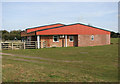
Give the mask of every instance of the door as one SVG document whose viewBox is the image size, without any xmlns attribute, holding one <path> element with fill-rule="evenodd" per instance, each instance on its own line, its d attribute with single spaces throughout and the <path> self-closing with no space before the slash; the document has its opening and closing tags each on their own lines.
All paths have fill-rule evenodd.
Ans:
<svg viewBox="0 0 120 84">
<path fill-rule="evenodd" d="M 74 46 L 77 47 L 78 47 L 78 35 L 75 35 L 74 38 Z"/>
<path fill-rule="evenodd" d="M 64 47 L 64 39 L 62 39 L 62 47 Z"/>
</svg>

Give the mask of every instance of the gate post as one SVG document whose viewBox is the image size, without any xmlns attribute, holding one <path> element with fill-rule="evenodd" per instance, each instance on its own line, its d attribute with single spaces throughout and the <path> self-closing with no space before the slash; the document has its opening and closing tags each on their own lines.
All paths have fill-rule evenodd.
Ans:
<svg viewBox="0 0 120 84">
<path fill-rule="evenodd" d="M 13 41 L 12 43 L 12 51 L 13 49 Z"/>
</svg>

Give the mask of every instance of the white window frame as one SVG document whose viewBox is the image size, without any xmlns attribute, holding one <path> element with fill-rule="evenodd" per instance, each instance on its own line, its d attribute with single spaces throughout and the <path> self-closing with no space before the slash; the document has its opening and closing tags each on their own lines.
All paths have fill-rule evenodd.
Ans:
<svg viewBox="0 0 120 84">
<path fill-rule="evenodd" d="M 59 42 L 59 38 L 60 37 L 56 35 L 54 36 L 53 37 L 53 42 Z M 58 41 L 56 41 L 54 40 L 55 36 L 57 36 Z"/>
<path fill-rule="evenodd" d="M 69 40 L 70 42 L 73 42 L 74 41 L 74 36 L 73 36 L 69 36 Z M 70 39 L 70 38 L 72 37 L 73 39 L 72 41 Z"/>
<path fill-rule="evenodd" d="M 91 40 L 94 41 L 94 35 L 91 35 Z M 92 40 L 92 38 L 93 38 L 93 39 Z"/>
</svg>

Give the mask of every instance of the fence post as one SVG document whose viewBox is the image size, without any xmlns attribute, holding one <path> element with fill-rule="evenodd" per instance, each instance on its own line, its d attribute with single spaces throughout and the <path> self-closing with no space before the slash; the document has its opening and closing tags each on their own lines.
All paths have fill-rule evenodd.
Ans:
<svg viewBox="0 0 120 84">
<path fill-rule="evenodd" d="M 12 51 L 13 49 L 13 42 L 12 44 Z"/>
<path fill-rule="evenodd" d="M 25 41 L 24 43 L 24 50 L 25 48 Z"/>
</svg>

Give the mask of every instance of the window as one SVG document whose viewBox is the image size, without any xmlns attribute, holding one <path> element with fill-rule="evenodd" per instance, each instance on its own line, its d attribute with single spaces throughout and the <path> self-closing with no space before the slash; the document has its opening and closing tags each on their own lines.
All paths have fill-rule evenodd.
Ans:
<svg viewBox="0 0 120 84">
<path fill-rule="evenodd" d="M 94 39 L 94 35 L 92 35 L 91 38 L 92 42 Z"/>
<path fill-rule="evenodd" d="M 73 42 L 73 36 L 69 36 L 69 41 Z"/>
<path fill-rule="evenodd" d="M 53 36 L 53 42 L 59 42 L 59 37 L 57 36 Z"/>
</svg>

